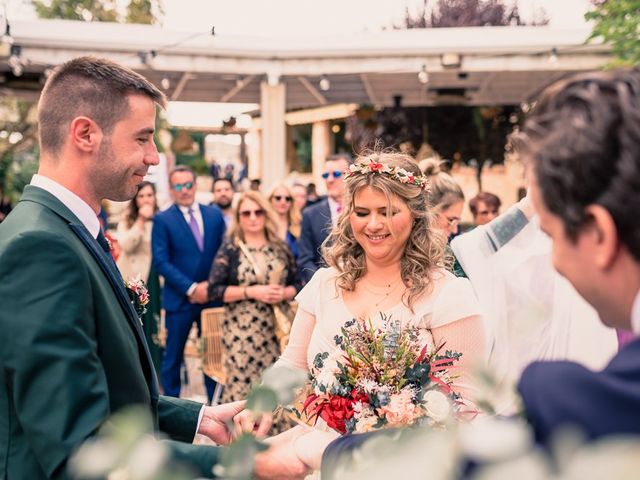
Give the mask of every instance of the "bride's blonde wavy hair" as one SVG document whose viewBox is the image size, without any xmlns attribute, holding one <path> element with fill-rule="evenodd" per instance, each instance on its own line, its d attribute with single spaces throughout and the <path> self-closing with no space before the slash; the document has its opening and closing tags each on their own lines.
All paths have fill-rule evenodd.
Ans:
<svg viewBox="0 0 640 480">
<path fill-rule="evenodd" d="M 323 255 L 329 265 L 338 271 L 337 286 L 348 291 L 353 291 L 358 281 L 366 272 L 365 251 L 355 239 L 351 226 L 350 217 L 354 210 L 354 196 L 362 188 L 368 186 L 380 190 L 387 199 L 387 213 L 391 216 L 391 198 L 395 195 L 407 205 L 413 218 L 411 231 L 401 258 L 401 278 L 407 289 L 401 301 L 412 311 L 415 299 L 431 286 L 433 269 L 444 267 L 445 238 L 435 233 L 432 226 L 434 222 L 433 214 L 429 208 L 427 193 L 418 186 L 404 183 L 385 174 L 357 174 L 345 177 L 345 190 L 344 207 L 333 230 L 323 244 Z M 359 156 L 355 163 L 375 161 L 392 167 L 401 168 L 418 176 L 422 173 L 413 158 L 405 154 L 384 151 L 369 153 Z"/>
</svg>

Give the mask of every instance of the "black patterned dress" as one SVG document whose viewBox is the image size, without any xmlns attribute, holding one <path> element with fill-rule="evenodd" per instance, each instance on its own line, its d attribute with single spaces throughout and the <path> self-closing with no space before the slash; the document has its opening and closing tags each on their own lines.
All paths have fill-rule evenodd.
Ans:
<svg viewBox="0 0 640 480">
<path fill-rule="evenodd" d="M 225 361 L 227 380 L 220 402 L 227 402 L 245 399 L 252 385 L 260 381 L 263 372 L 279 358 L 280 352 L 274 329 L 274 315 L 271 305 L 250 299 L 225 304 L 225 317 L 223 323 L 223 345 L 226 357 Z M 248 286 L 266 283 L 263 278 L 260 282 L 250 262 L 233 241 L 227 241 L 221 247 L 214 261 L 209 279 L 211 300 L 222 300 L 226 288 L 231 285 Z M 284 249 L 270 243 L 258 250 L 250 250 L 253 255 L 263 255 L 266 266 L 267 283 L 279 283 L 286 286 L 294 286 L 298 291 L 301 287 L 293 258 L 283 242 Z"/>
</svg>

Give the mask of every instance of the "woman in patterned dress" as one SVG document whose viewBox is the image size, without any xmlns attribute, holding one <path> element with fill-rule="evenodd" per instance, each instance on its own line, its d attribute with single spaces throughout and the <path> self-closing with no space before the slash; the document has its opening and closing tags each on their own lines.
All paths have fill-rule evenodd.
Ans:
<svg viewBox="0 0 640 480">
<path fill-rule="evenodd" d="M 258 192 L 247 191 L 240 196 L 234 216 L 235 223 L 230 231 L 228 240 L 222 245 L 214 261 L 209 280 L 210 301 L 221 300 L 225 303 L 225 318 L 223 322 L 223 346 L 226 357 L 227 380 L 221 402 L 227 402 L 244 399 L 249 392 L 252 385 L 260 380 L 262 373 L 278 359 L 280 352 L 275 332 L 273 306 L 293 300 L 301 286 L 293 258 L 286 244 L 279 238 L 273 212 L 268 203 Z"/>
</svg>

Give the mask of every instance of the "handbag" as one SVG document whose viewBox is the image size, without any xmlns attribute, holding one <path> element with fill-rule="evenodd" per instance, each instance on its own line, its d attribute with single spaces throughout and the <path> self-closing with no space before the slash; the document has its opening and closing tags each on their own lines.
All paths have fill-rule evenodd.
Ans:
<svg viewBox="0 0 640 480">
<path fill-rule="evenodd" d="M 297 302 L 293 301 L 283 301 L 278 304 L 274 304 L 270 305 L 274 314 L 274 330 L 281 354 L 283 352 L 288 342 L 291 328 L 297 309 Z M 238 240 L 238 244 L 242 252 L 248 260 L 259 281 L 262 277 L 266 283 L 266 276 L 259 267 L 253 256 L 243 241 Z"/>
</svg>

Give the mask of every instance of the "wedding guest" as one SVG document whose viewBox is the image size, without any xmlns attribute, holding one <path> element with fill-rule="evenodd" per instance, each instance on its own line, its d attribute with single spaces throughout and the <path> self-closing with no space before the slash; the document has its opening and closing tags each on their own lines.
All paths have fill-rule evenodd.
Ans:
<svg viewBox="0 0 640 480">
<path fill-rule="evenodd" d="M 430 203 L 434 210 L 437 219 L 436 226 L 450 238 L 458 233 L 458 231 L 465 199 L 462 189 L 452 176 L 442 170 L 442 161 L 435 159 L 430 159 L 422 163 L 423 174 L 428 177 L 430 186 L 428 194 Z"/>
<path fill-rule="evenodd" d="M 229 227 L 232 219 L 233 213 L 232 205 L 235 192 L 234 185 L 232 181 L 226 178 L 216 178 L 213 182 L 212 190 L 213 196 L 213 205 L 215 205 L 219 208 L 223 215 L 227 229 Z"/>
<path fill-rule="evenodd" d="M 343 174 L 351 162 L 350 158 L 344 155 L 337 155 L 328 157 L 324 165 L 322 176 L 325 182 L 327 191 L 327 198 L 305 209 L 303 213 L 302 226 L 299 242 L 299 249 L 300 253 L 297 262 L 301 278 L 305 282 L 309 281 L 317 269 L 325 264 L 320 251 L 321 246 L 336 223 L 343 208 L 344 185 Z"/>
<path fill-rule="evenodd" d="M 315 204 L 323 200 L 324 198 L 318 194 L 315 182 L 311 182 L 307 184 L 307 199 L 306 206 L 310 206 Z"/>
<path fill-rule="evenodd" d="M 275 215 L 275 219 L 279 238 L 286 242 L 294 258 L 297 259 L 299 255 L 298 240 L 300 236 L 301 226 L 301 214 L 297 206 L 294 202 L 292 190 L 284 183 L 279 183 L 274 187 L 269 195 L 268 199 Z"/>
<path fill-rule="evenodd" d="M 154 217 L 152 233 L 152 259 L 157 272 L 164 278 L 163 297 L 163 306 L 166 312 L 165 321 L 167 332 L 166 344 L 162 362 L 161 381 L 166 395 L 178 398 L 181 388 L 181 369 L 185 344 L 194 323 L 200 330 L 200 319 L 202 308 L 216 306 L 208 302 L 207 291 L 208 287 L 207 278 L 212 261 L 222 241 L 225 231 L 225 223 L 221 212 L 217 207 L 201 205 L 195 201 L 196 185 L 195 173 L 188 167 L 179 164 L 169 174 L 170 191 L 174 204 Z M 209 399 L 215 401 L 216 382 L 204 374 L 205 385 Z"/>
<path fill-rule="evenodd" d="M 498 216 L 501 204 L 500 198 L 491 193 L 482 191 L 484 192 L 480 192 L 469 201 L 469 207 L 473 217 L 474 223 L 477 226 L 486 224 Z"/>
<path fill-rule="evenodd" d="M 255 178 L 250 181 L 250 190 L 259 192 L 261 188 L 261 181 L 259 178 Z"/>
<path fill-rule="evenodd" d="M 264 370 L 275 362 L 281 352 L 275 330 L 274 304 L 285 308 L 284 302 L 292 301 L 300 287 L 294 260 L 285 243 L 280 239 L 275 218 L 266 200 L 258 192 L 248 191 L 240 195 L 235 213 L 233 225 L 226 240 L 215 257 L 209 277 L 209 301 L 223 302 L 226 311 L 222 326 L 223 332 L 222 340 L 226 358 L 225 364 L 228 381 L 223 393 L 222 401 L 245 398 L 253 384 L 259 381 Z"/>
<path fill-rule="evenodd" d="M 154 215 L 158 210 L 155 185 L 149 181 L 144 181 L 139 184 L 137 193 L 124 211 L 124 215 L 117 227 L 117 237 L 120 247 L 120 255 L 117 261 L 117 266 L 125 281 L 141 278 L 145 283 L 149 294 L 149 302 L 142 317 L 143 330 L 156 371 L 159 373 L 162 357 L 162 350 L 159 345 L 158 332 L 160 317 L 160 284 L 158 275 L 151 261 L 151 241 L 152 219 Z"/>
<path fill-rule="evenodd" d="M 300 183 L 295 183 L 291 188 L 293 195 L 295 205 L 300 212 L 304 209 L 307 204 L 308 197 L 307 196 L 307 187 Z"/>
</svg>

